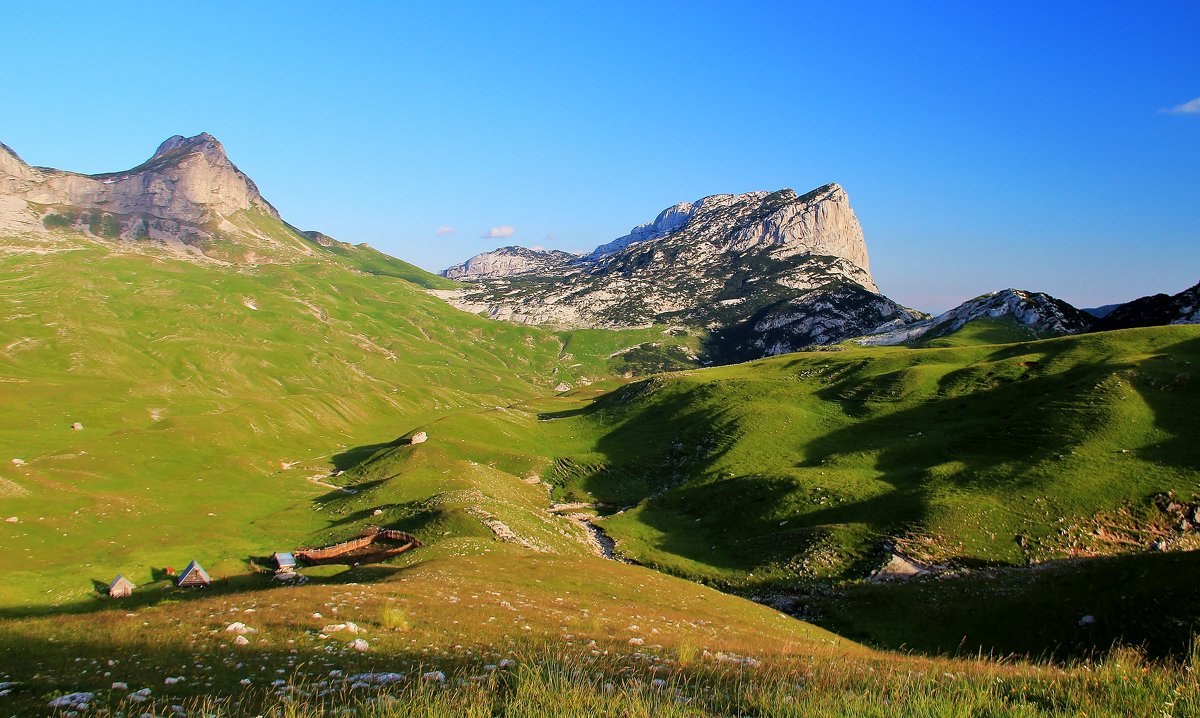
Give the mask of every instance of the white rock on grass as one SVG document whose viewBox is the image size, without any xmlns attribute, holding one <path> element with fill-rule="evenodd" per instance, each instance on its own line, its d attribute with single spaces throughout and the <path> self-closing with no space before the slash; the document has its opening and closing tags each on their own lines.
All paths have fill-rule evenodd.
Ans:
<svg viewBox="0 0 1200 718">
<path fill-rule="evenodd" d="M 364 652 L 368 650 L 369 646 L 368 642 L 362 639 L 357 639 L 349 644 L 351 648 L 355 650 L 360 652 Z"/>
<path fill-rule="evenodd" d="M 240 635 L 257 633 L 257 630 L 248 626 L 242 622 L 235 622 L 228 625 L 225 629 L 226 632 L 236 633 L 236 634 Z"/>
<path fill-rule="evenodd" d="M 380 673 L 366 673 L 354 675 L 346 679 L 347 681 L 370 684 L 385 685 L 399 682 L 404 679 L 404 674 L 396 672 L 382 672 Z"/>
<path fill-rule="evenodd" d="M 422 679 L 423 681 L 432 682 L 445 682 L 446 677 L 443 671 L 431 671 L 423 674 Z"/>
<path fill-rule="evenodd" d="M 91 692 L 75 692 L 52 699 L 47 706 L 51 708 L 71 708 L 77 710 L 86 710 L 90 702 L 95 699 L 95 694 Z"/>
<path fill-rule="evenodd" d="M 128 685 L 124 682 L 113 682 L 111 688 L 113 690 L 128 690 Z"/>
<path fill-rule="evenodd" d="M 243 635 L 238 635 L 234 640 L 234 644 L 240 646 L 244 646 L 249 644 L 249 640 Z"/>
</svg>

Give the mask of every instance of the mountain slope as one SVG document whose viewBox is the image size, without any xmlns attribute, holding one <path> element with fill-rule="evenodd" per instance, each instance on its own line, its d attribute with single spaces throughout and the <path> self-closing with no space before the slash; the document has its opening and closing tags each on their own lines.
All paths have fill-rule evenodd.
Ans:
<svg viewBox="0 0 1200 718">
<path fill-rule="evenodd" d="M 706 346 L 709 360 L 722 363 L 839 341 L 891 321 L 904 323 L 923 317 L 879 295 L 871 276 L 862 232 L 844 191 L 834 183 L 800 196 L 791 190 L 715 196 L 673 206 L 648 223 L 582 257 L 510 247 L 480 256 L 442 273 L 472 283 L 466 288 L 445 296 L 458 307 L 508 321 L 565 326 L 613 327 L 676 324 L 713 332 Z"/>
<path fill-rule="evenodd" d="M 1091 331 L 1097 324 L 1095 317 L 1045 293 L 1020 290 L 1010 288 L 976 297 L 936 317 L 906 324 L 879 325 L 874 333 L 855 340 L 862 345 L 886 346 L 943 339 L 959 333 L 966 327 L 984 321 L 993 331 L 988 334 L 990 343 L 1007 343 L 993 340 L 997 337 L 995 330 L 1007 324 L 1008 330 L 1000 333 L 1000 338 L 1012 341 L 1059 336 Z"/>
<path fill-rule="evenodd" d="M 1175 295 L 1158 294 L 1140 298 L 1114 307 L 1103 316 L 1099 324 L 1102 329 L 1116 329 L 1174 324 L 1191 324 L 1200 323 L 1200 283 Z"/>
</svg>

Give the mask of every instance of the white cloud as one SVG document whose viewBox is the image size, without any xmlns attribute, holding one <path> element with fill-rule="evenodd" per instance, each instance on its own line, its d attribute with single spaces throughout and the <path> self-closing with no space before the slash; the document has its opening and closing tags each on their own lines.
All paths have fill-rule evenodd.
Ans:
<svg viewBox="0 0 1200 718">
<path fill-rule="evenodd" d="M 490 229 L 490 230 L 481 236 L 484 238 L 507 238 L 513 236 L 515 232 L 515 228 L 511 226 L 498 226 Z"/>
<path fill-rule="evenodd" d="M 1170 114 L 1200 114 L 1200 96 L 1192 100 L 1173 107 L 1162 110 L 1162 112 Z"/>
<path fill-rule="evenodd" d="M 436 235 L 447 235 L 455 233 L 457 231 L 454 227 L 446 225 L 442 225 L 436 228 Z"/>
</svg>

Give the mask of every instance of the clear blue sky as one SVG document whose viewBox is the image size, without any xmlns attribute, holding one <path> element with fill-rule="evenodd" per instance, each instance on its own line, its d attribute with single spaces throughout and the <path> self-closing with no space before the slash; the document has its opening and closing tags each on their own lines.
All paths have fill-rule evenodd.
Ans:
<svg viewBox="0 0 1200 718">
<path fill-rule="evenodd" d="M 433 271 L 509 242 L 582 251 L 621 235 L 673 203 L 710 194 L 791 187 L 801 191 L 835 180 L 846 188 L 864 227 L 876 280 L 886 294 L 918 308 L 937 311 L 984 291 L 1010 286 L 1044 290 L 1084 307 L 1185 288 L 1200 279 L 1200 112 L 1166 112 L 1200 97 L 1200 2 L 834 3 L 454 3 L 210 3 L 205 9 L 176 10 L 163 3 L 33 3 L 5 6 L 0 139 L 32 163 L 91 173 L 132 167 L 169 135 L 212 132 L 290 222 L 353 242 L 366 242 Z M 508 239 L 483 237 L 493 226 L 516 229 Z"/>
</svg>

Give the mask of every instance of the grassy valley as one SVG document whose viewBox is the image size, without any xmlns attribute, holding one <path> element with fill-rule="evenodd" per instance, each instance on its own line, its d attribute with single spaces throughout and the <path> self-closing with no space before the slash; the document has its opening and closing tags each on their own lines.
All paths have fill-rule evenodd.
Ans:
<svg viewBox="0 0 1200 718">
<path fill-rule="evenodd" d="M 311 244 L 312 258 L 294 262 L 217 265 L 65 238 L 54 250 L 0 256 L 3 493 L 0 607 L 1 691 L 17 712 L 35 710 L 65 693 L 89 691 L 88 710 L 162 710 L 250 716 L 284 705 L 295 714 L 462 714 L 833 715 L 1021 714 L 1146 713 L 1169 703 L 1176 716 L 1200 704 L 1192 678 L 1194 613 L 1176 578 L 1194 570 L 1192 515 L 1200 456 L 1187 437 L 1200 329 L 1165 327 L 1012 343 L 1012 327 L 978 322 L 922 348 L 839 347 L 712 369 L 690 369 L 699 338 L 667 328 L 557 332 L 491 321 L 452 309 L 427 292 L 444 281 L 361 247 Z M 264 565 L 269 552 L 343 541 L 370 524 L 411 531 L 424 545 L 380 565 L 308 567 L 305 585 L 281 586 Z M 207 592 L 176 591 L 162 571 L 199 558 L 217 581 Z M 934 577 L 886 585 L 863 580 L 895 554 L 931 570 Z M 103 599 L 96 590 L 119 571 L 139 585 L 130 600 Z M 1055 657 L 1060 663 L 990 661 L 980 651 Z M 1142 644 L 1171 663 L 1152 663 L 1113 642 Z M 756 598 L 817 621 L 823 629 L 732 594 Z M 626 562 L 604 559 L 607 538 Z M 924 606 L 954 606 L 935 617 Z M 239 621 L 255 632 L 228 632 Z"/>
</svg>

